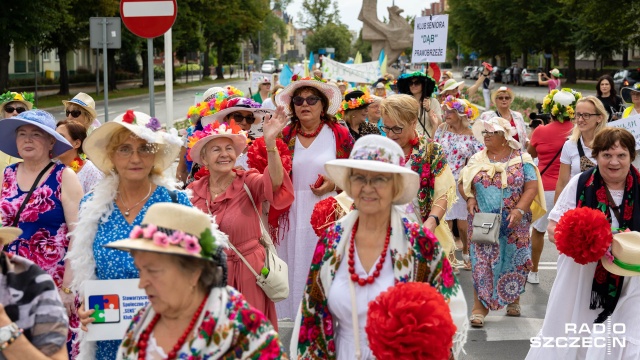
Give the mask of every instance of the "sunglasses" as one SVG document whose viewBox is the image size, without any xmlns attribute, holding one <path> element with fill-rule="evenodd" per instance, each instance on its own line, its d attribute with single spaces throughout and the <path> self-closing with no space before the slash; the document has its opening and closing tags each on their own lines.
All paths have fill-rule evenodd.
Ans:
<svg viewBox="0 0 640 360">
<path fill-rule="evenodd" d="M 78 118 L 82 113 L 83 112 L 79 110 L 75 110 L 69 111 L 71 110 L 66 110 L 65 113 L 67 117 L 70 115 L 74 118 Z"/>
<path fill-rule="evenodd" d="M 319 97 L 315 96 L 311 96 L 304 98 L 300 96 L 297 96 L 293 98 L 293 102 L 295 106 L 302 106 L 305 101 L 308 105 L 312 106 L 316 104 L 317 102 L 321 100 Z"/>
<path fill-rule="evenodd" d="M 6 113 L 12 113 L 15 111 L 19 114 L 27 110 L 25 109 L 27 108 L 21 107 L 5 106 L 4 110 L 5 110 Z"/>
<path fill-rule="evenodd" d="M 507 101 L 511 99 L 511 97 L 508 97 L 500 96 L 496 98 L 498 99 L 496 100 L 504 101 L 506 100 Z"/>
<path fill-rule="evenodd" d="M 487 130 L 481 132 L 481 134 L 485 137 L 492 137 L 497 135 L 501 132 L 497 131 L 494 132 L 486 131 Z"/>
<path fill-rule="evenodd" d="M 413 80 L 415 81 L 412 81 L 408 84 L 411 86 L 415 86 L 422 85 L 422 82 L 418 80 Z"/>
<path fill-rule="evenodd" d="M 249 124 L 253 124 L 255 121 L 256 120 L 254 116 L 252 115 L 247 115 L 245 116 L 240 113 L 234 113 L 230 115 L 236 123 L 240 123 L 244 120 L 246 120 L 246 123 Z"/>
</svg>

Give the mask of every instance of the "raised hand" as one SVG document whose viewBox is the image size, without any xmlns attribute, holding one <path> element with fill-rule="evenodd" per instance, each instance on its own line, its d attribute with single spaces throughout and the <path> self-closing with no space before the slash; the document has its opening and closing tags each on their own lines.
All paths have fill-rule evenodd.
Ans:
<svg viewBox="0 0 640 360">
<path fill-rule="evenodd" d="M 263 135 L 266 143 L 274 142 L 272 143 L 275 144 L 275 139 L 282 131 L 287 124 L 288 120 L 284 110 L 284 106 L 278 106 L 275 113 L 272 115 L 265 115 L 263 123 Z"/>
</svg>

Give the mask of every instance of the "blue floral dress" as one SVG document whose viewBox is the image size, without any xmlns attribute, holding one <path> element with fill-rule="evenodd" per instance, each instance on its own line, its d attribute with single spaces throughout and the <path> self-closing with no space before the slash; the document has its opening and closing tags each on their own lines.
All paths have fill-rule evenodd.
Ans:
<svg viewBox="0 0 640 360">
<path fill-rule="evenodd" d="M 99 225 L 93 245 L 93 250 L 96 266 L 96 275 L 98 280 L 130 279 L 139 277 L 139 273 L 134 264 L 133 259 L 128 252 L 102 247 L 108 243 L 128 237 L 134 226 L 140 225 L 149 207 L 155 203 L 164 202 L 172 202 L 171 196 L 166 188 L 158 186 L 130 225 L 114 202 L 114 209 L 106 221 L 102 221 Z M 121 340 L 97 341 L 96 359 L 103 360 L 112 360 L 116 358 L 117 351 Z M 186 194 L 182 192 L 177 192 L 177 202 L 183 205 L 192 206 Z M 92 194 L 87 194 L 83 201 L 89 198 Z"/>
<path fill-rule="evenodd" d="M 470 248 L 472 271 L 473 285 L 483 306 L 491 310 L 497 310 L 515 301 L 524 291 L 527 276 L 532 266 L 529 228 L 530 228 L 532 216 L 530 210 L 525 214 L 520 223 L 512 229 L 507 228 L 509 223 L 506 219 L 509 214 L 515 207 L 523 193 L 525 182 L 537 180 L 536 169 L 530 164 L 519 163 L 506 168 L 506 173 L 508 185 L 505 189 L 501 189 L 501 179 L 502 173 L 496 172 L 492 178 L 484 170 L 477 173 L 473 180 L 473 186 L 480 212 L 491 213 L 499 213 L 502 200 L 503 204 L 499 240 L 499 244 L 477 244 L 472 242 Z M 469 227 L 468 234 L 471 239 L 473 229 L 472 224 L 473 216 L 469 215 Z M 515 150 L 511 158 L 520 156 L 520 151 Z M 502 159 L 504 163 L 510 159 Z"/>
</svg>

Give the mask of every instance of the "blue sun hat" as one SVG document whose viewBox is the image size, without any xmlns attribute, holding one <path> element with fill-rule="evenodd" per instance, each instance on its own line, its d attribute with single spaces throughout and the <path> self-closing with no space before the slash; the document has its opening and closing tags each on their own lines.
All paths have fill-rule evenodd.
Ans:
<svg viewBox="0 0 640 360">
<path fill-rule="evenodd" d="M 53 137 L 56 141 L 52 150 L 53 156 L 55 157 L 71 149 L 72 146 L 63 136 L 56 132 L 56 121 L 53 115 L 43 110 L 28 110 L 17 115 L 17 116 L 5 119 L 0 122 L 0 134 L 4 134 L 0 143 L 0 151 L 1 151 L 13 157 L 21 158 L 16 143 L 16 132 L 19 127 L 26 125 L 34 125 Z"/>
</svg>

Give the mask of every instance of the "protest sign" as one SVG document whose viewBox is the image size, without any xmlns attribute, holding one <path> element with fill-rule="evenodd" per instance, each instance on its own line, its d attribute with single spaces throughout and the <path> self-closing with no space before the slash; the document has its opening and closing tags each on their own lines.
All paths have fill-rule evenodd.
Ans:
<svg viewBox="0 0 640 360">
<path fill-rule="evenodd" d="M 323 77 L 327 79 L 338 80 L 340 79 L 348 82 L 361 83 L 372 83 L 381 77 L 379 61 L 375 61 L 358 64 L 343 64 L 324 56 L 322 67 Z"/>
<path fill-rule="evenodd" d="M 623 119 L 610 122 L 606 125 L 613 127 L 623 128 L 629 131 L 634 137 L 636 141 L 636 150 L 640 150 L 640 115 L 634 115 Z"/>
<path fill-rule="evenodd" d="M 412 63 L 442 62 L 446 62 L 446 56 L 448 29 L 448 15 L 435 15 L 437 16 L 419 17 L 415 19 L 414 36 L 412 55 Z"/>
</svg>

